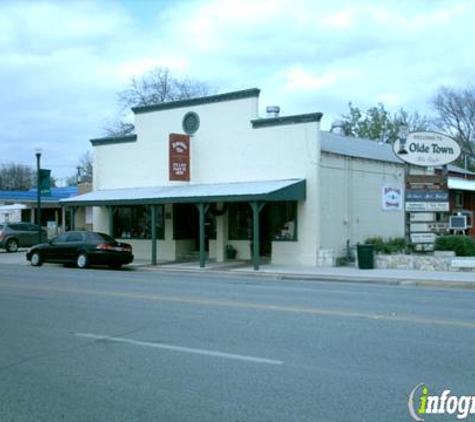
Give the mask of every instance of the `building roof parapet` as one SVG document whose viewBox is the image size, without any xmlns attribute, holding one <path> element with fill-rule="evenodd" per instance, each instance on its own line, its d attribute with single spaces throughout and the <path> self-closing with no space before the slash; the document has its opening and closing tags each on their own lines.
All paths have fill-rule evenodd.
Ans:
<svg viewBox="0 0 475 422">
<path fill-rule="evenodd" d="M 323 113 L 318 112 L 316 113 L 305 114 L 297 115 L 280 117 L 266 118 L 257 119 L 251 121 L 253 128 L 262 128 L 276 126 L 307 123 L 314 122 L 320 122 L 323 116 Z"/>
<path fill-rule="evenodd" d="M 130 134 L 132 135 L 114 136 L 99 138 L 90 139 L 91 144 L 94 146 L 108 145 L 115 144 L 125 143 L 136 142 L 137 140 L 137 135 L 135 134 Z"/>
<path fill-rule="evenodd" d="M 243 90 L 208 96 L 161 103 L 150 105 L 132 107 L 132 111 L 136 114 L 139 114 L 171 109 L 188 107 L 213 103 L 243 99 L 245 98 L 258 97 L 260 93 L 260 90 L 256 88 Z"/>
</svg>

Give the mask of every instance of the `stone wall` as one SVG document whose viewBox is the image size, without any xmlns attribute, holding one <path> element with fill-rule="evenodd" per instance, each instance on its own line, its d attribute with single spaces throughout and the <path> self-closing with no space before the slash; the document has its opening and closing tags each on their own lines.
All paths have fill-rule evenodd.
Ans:
<svg viewBox="0 0 475 422">
<path fill-rule="evenodd" d="M 429 271 L 458 271 L 473 270 L 475 263 L 475 257 L 463 258 L 460 257 L 456 258 L 454 252 L 436 252 L 432 255 L 406 255 L 402 254 L 388 255 L 377 254 L 375 257 L 375 267 L 379 269 L 409 269 Z M 453 265 L 456 260 L 458 265 Z M 465 262 L 466 266 L 462 264 Z"/>
</svg>

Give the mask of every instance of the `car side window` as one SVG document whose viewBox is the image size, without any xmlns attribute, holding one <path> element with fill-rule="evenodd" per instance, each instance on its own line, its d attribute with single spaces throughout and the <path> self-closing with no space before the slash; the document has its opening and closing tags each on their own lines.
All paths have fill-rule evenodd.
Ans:
<svg viewBox="0 0 475 422">
<path fill-rule="evenodd" d="M 17 231 L 21 231 L 25 230 L 23 226 L 24 225 L 16 224 L 11 224 L 10 226 L 11 230 Z"/>
<path fill-rule="evenodd" d="M 68 233 L 64 233 L 54 238 L 52 242 L 55 244 L 58 243 L 63 243 L 67 242 Z"/>
<path fill-rule="evenodd" d="M 72 233 L 68 233 L 67 243 L 68 242 L 80 242 L 83 240 L 82 235 L 81 233 L 77 232 L 70 232 Z"/>
</svg>

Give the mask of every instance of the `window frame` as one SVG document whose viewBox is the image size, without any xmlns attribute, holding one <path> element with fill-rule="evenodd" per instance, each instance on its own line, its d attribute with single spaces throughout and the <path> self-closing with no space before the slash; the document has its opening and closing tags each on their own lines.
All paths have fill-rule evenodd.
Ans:
<svg viewBox="0 0 475 422">
<path fill-rule="evenodd" d="M 152 205 L 121 205 L 115 207 L 114 210 L 112 220 L 112 237 L 116 239 L 145 240 L 152 240 L 152 230 L 151 226 L 152 222 L 151 209 L 152 211 Z M 157 214 L 156 219 L 156 229 L 157 231 L 156 240 L 165 240 L 165 212 L 163 204 L 156 204 L 156 210 Z M 142 219 L 146 220 L 140 225 L 142 226 L 134 227 Z M 142 231 L 144 235 L 136 235 Z"/>
</svg>

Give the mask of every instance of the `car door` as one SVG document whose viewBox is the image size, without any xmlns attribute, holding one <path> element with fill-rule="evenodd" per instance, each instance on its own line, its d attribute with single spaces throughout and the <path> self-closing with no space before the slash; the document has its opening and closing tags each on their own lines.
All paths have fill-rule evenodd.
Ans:
<svg viewBox="0 0 475 422">
<path fill-rule="evenodd" d="M 29 246 L 29 234 L 27 230 L 26 229 L 26 225 L 21 223 L 14 223 L 9 225 L 10 229 L 13 233 L 11 233 L 11 237 L 15 237 L 18 241 L 21 247 L 22 246 Z"/>
<path fill-rule="evenodd" d="M 68 232 L 67 235 L 66 241 L 62 247 L 61 253 L 62 257 L 65 262 L 75 262 L 77 257 L 78 249 L 83 245 L 84 241 L 84 232 Z"/>
<path fill-rule="evenodd" d="M 63 262 L 65 258 L 63 257 L 65 256 L 64 251 L 67 247 L 67 240 L 69 236 L 69 233 L 64 233 L 55 237 L 50 241 L 48 246 L 42 251 L 43 257 L 45 261 L 54 262 Z"/>
</svg>

